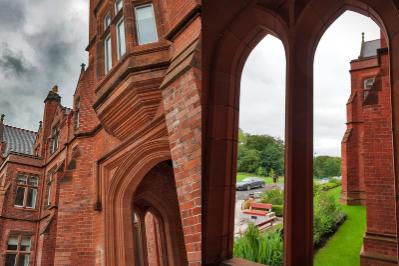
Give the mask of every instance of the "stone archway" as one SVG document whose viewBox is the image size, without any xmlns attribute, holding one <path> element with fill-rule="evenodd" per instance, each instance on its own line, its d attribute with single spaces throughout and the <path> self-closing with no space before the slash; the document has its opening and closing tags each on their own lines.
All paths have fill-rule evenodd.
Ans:
<svg viewBox="0 0 399 266">
<path fill-rule="evenodd" d="M 232 4 L 221 1 L 205 3 L 203 15 L 203 60 L 205 92 L 203 97 L 206 116 L 203 123 L 205 132 L 204 140 L 203 177 L 203 264 L 212 264 L 232 257 L 233 240 L 232 236 L 235 171 L 239 91 L 239 81 L 243 62 L 258 40 L 268 33 L 272 33 L 281 39 L 286 49 L 287 65 L 286 122 L 285 225 L 284 229 L 285 241 L 285 257 L 284 261 L 286 265 L 313 265 L 313 242 L 312 237 L 313 223 L 313 60 L 315 51 L 320 38 L 331 23 L 346 10 L 352 10 L 373 17 L 386 33 L 392 60 L 390 69 L 391 73 L 395 167 L 395 174 L 399 169 L 399 163 L 396 158 L 399 153 L 399 77 L 399 50 L 399 24 L 398 5 L 393 1 L 375 1 L 337 0 L 321 1 L 314 0 L 304 1 L 279 1 L 280 4 L 259 0 Z M 216 16 L 222 7 L 225 15 L 222 19 Z M 396 210 L 396 227 L 399 214 Z M 396 201 L 394 209 L 399 207 Z M 398 178 L 396 173 L 396 187 Z"/>
<path fill-rule="evenodd" d="M 124 160 L 113 174 L 104 174 L 105 177 L 112 176 L 108 187 L 104 195 L 105 234 L 105 245 L 106 255 L 105 259 L 108 265 L 132 265 L 134 262 L 134 246 L 133 231 L 132 198 L 141 182 L 147 174 L 159 163 L 170 160 L 169 140 L 165 139 L 149 140 L 136 146 L 133 152 L 124 155 Z"/>
<path fill-rule="evenodd" d="M 287 33 L 288 27 L 278 15 L 272 11 L 263 8 L 253 2 L 244 7 L 225 28 L 221 34 L 222 38 L 217 41 L 217 48 L 213 53 L 214 62 L 210 63 L 212 67 L 209 71 L 210 75 L 208 83 L 211 88 L 207 97 L 210 104 L 206 106 L 208 114 L 206 121 L 205 143 L 206 147 L 204 160 L 203 195 L 203 233 L 202 244 L 203 250 L 202 259 L 205 264 L 217 263 L 232 256 L 234 228 L 234 211 L 237 149 L 238 135 L 238 115 L 241 73 L 245 62 L 252 49 L 269 33 L 279 38 L 286 47 L 288 38 Z M 204 19 L 204 30 L 207 30 L 206 21 Z M 207 50 L 206 44 L 202 51 Z"/>
</svg>

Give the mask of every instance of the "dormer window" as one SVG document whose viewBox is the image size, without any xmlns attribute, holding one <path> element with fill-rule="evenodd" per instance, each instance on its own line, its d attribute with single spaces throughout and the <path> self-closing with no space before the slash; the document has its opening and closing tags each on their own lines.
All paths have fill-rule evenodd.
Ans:
<svg viewBox="0 0 399 266">
<path fill-rule="evenodd" d="M 125 19 L 121 18 L 116 27 L 117 39 L 117 56 L 119 60 L 125 53 L 126 51 L 126 47 L 125 30 L 124 20 Z"/>
<path fill-rule="evenodd" d="M 137 6 L 135 9 L 136 23 L 138 42 L 139 45 L 156 42 L 158 41 L 158 37 L 156 21 L 154 11 L 153 4 L 147 4 L 145 5 Z"/>
<path fill-rule="evenodd" d="M 115 5 L 115 14 L 118 14 L 123 8 L 123 0 L 116 0 Z"/>
<path fill-rule="evenodd" d="M 59 126 L 57 125 L 53 127 L 52 132 L 51 138 L 50 151 L 51 154 L 55 153 L 57 151 L 59 144 Z"/>
<path fill-rule="evenodd" d="M 105 15 L 104 20 L 104 31 L 108 29 L 108 28 L 111 24 L 111 13 L 109 12 Z"/>
</svg>

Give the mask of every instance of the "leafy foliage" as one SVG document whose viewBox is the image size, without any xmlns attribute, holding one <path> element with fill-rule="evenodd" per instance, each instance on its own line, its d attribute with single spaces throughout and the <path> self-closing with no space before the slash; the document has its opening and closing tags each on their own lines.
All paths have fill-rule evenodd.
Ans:
<svg viewBox="0 0 399 266">
<path fill-rule="evenodd" d="M 260 233 L 258 229 L 252 224 L 249 224 L 248 230 L 244 234 L 241 238 L 236 239 L 234 247 L 234 256 L 245 259 L 255 262 L 272 266 L 283 266 L 283 241 L 282 236 L 281 229 L 277 229 L 266 233 Z"/>
<path fill-rule="evenodd" d="M 325 156 L 318 156 L 314 158 L 314 176 L 317 178 L 340 176 L 341 174 L 341 158 L 337 157 Z"/>
<path fill-rule="evenodd" d="M 262 196 L 261 202 L 263 203 L 267 203 L 275 205 L 283 205 L 284 201 L 284 198 L 283 191 L 279 189 L 270 189 L 272 190 L 268 190 L 263 193 Z"/>
<path fill-rule="evenodd" d="M 272 207 L 272 211 L 274 212 L 277 217 L 283 217 L 284 212 L 283 205 L 273 205 Z"/>
<path fill-rule="evenodd" d="M 238 158 L 238 171 L 241 172 L 255 173 L 259 175 L 264 176 L 272 170 L 276 175 L 283 175 L 284 167 L 284 145 L 283 140 L 266 135 L 255 135 L 247 134 L 240 130 L 239 133 Z"/>
<path fill-rule="evenodd" d="M 313 237 L 314 243 L 317 247 L 324 237 L 328 235 L 333 233 L 336 229 L 338 224 L 345 218 L 345 214 L 342 210 L 341 206 L 338 202 L 333 195 L 325 192 L 319 192 L 315 193 L 314 200 L 314 222 Z"/>
</svg>

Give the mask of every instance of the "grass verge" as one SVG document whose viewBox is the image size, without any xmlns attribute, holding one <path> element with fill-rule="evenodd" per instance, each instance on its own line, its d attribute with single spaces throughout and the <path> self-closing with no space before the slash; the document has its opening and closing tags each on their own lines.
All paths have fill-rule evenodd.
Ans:
<svg viewBox="0 0 399 266">
<path fill-rule="evenodd" d="M 363 236 L 366 224 L 366 215 L 364 206 L 349 206 L 343 205 L 343 210 L 347 215 L 347 219 L 340 227 L 336 233 L 327 241 L 326 245 L 315 254 L 314 263 L 315 266 L 355 266 L 360 264 L 360 259 L 359 255 L 363 240 Z M 340 195 L 341 188 L 338 187 L 326 192 L 331 193 L 338 199 Z"/>
</svg>

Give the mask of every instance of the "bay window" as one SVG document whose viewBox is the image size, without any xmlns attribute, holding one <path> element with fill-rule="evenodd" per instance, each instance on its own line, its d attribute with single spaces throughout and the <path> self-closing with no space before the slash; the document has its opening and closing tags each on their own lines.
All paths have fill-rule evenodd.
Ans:
<svg viewBox="0 0 399 266">
<path fill-rule="evenodd" d="M 135 7 L 136 25 L 138 38 L 138 42 L 140 45 L 159 41 L 158 40 L 158 36 L 156 22 L 153 5 L 151 4 L 148 4 L 139 6 Z"/>
<path fill-rule="evenodd" d="M 105 38 L 104 42 L 105 60 L 105 73 L 107 73 L 111 70 L 112 66 L 112 49 L 111 36 L 109 35 Z"/>
<path fill-rule="evenodd" d="M 117 23 L 116 30 L 117 28 L 116 34 L 117 32 L 117 54 L 119 60 L 126 52 L 125 33 L 125 27 L 123 18 Z"/>
</svg>

